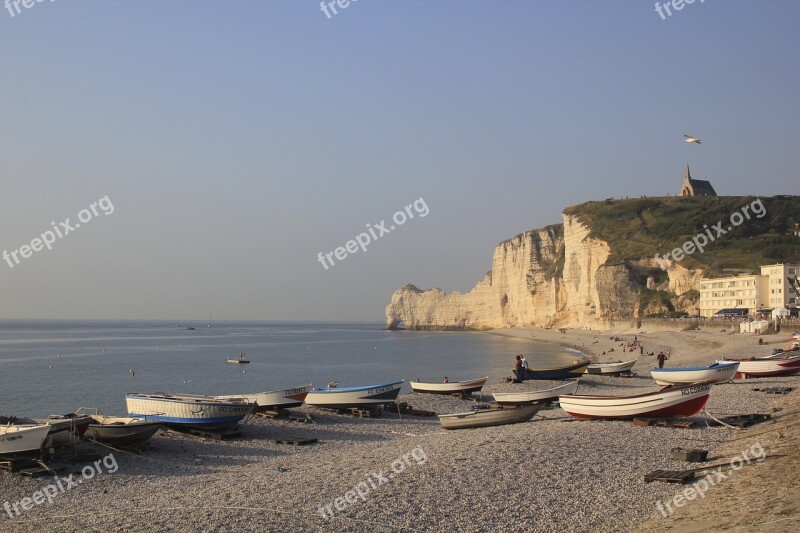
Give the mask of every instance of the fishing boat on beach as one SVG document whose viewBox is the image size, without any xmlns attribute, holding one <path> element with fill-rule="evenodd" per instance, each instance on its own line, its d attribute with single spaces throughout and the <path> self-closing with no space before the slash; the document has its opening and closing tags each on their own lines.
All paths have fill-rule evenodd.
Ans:
<svg viewBox="0 0 800 533">
<path fill-rule="evenodd" d="M 315 388 L 308 392 L 305 401 L 307 405 L 332 409 L 342 409 L 368 407 L 396 401 L 405 380 L 378 385 L 354 387 L 335 387 Z"/>
<path fill-rule="evenodd" d="M 630 361 L 601 362 L 595 363 L 591 363 L 587 368 L 586 374 L 617 374 L 627 372 L 629 372 L 637 362 L 637 360 L 632 360 Z"/>
<path fill-rule="evenodd" d="M 253 411 L 254 405 L 242 398 L 224 400 L 209 396 L 182 394 L 169 395 L 164 393 L 147 394 L 137 393 L 130 393 L 125 396 L 129 418 L 144 418 L 148 420 L 161 422 L 167 425 L 210 428 L 231 426 L 236 424 Z"/>
<path fill-rule="evenodd" d="M 691 416 L 702 410 L 708 399 L 712 383 L 702 382 L 697 384 L 687 385 L 674 385 L 663 388 L 659 391 L 631 396 L 605 396 L 571 395 L 559 396 L 559 402 L 562 409 L 572 416 L 579 419 L 630 419 L 635 417 L 646 418 L 665 418 Z"/>
<path fill-rule="evenodd" d="M 284 389 L 257 393 L 251 393 L 239 395 L 215 396 L 215 398 L 224 400 L 237 399 L 243 399 L 250 403 L 255 405 L 255 411 L 260 412 L 267 410 L 282 408 L 282 409 L 302 406 L 309 391 L 313 388 L 313 383 L 307 385 Z"/>
<path fill-rule="evenodd" d="M 737 379 L 741 378 L 762 377 L 783 376 L 794 375 L 800 373 L 800 355 L 792 355 L 784 354 L 765 358 L 755 357 L 747 359 L 718 359 L 718 363 L 727 363 L 740 362 L 739 367 L 734 377 Z"/>
<path fill-rule="evenodd" d="M 541 408 L 541 404 L 533 404 L 531 405 L 522 405 L 509 408 L 504 408 L 484 409 L 461 413 L 438 415 L 439 420 L 442 428 L 450 430 L 459 429 L 475 428 L 495 426 L 525 422 L 533 418 Z"/>
<path fill-rule="evenodd" d="M 524 369 L 524 377 L 518 376 L 516 369 L 514 372 L 518 379 L 525 380 L 533 379 L 534 380 L 554 380 L 574 378 L 584 374 L 587 368 L 592 362 L 588 359 L 579 359 L 571 364 L 564 366 L 549 368 L 540 368 L 536 369 L 530 368 Z"/>
<path fill-rule="evenodd" d="M 0 456 L 33 455 L 39 451 L 47 437 L 50 427 L 46 424 L 21 424 L 19 425 L 6 425 L 0 426 Z"/>
<path fill-rule="evenodd" d="M 505 405 L 519 405 L 528 404 L 534 402 L 543 402 L 557 399 L 561 395 L 570 395 L 576 393 L 579 383 L 579 378 L 567 384 L 543 390 L 524 392 L 500 393 L 493 393 L 493 398 L 498 404 Z"/>
<path fill-rule="evenodd" d="M 132 446 L 145 444 L 163 425 L 161 422 L 148 420 L 146 418 L 105 416 L 99 408 L 87 408 L 81 407 L 75 414 L 88 416 L 91 420 L 85 435 L 88 439 L 115 446 Z"/>
<path fill-rule="evenodd" d="M 471 380 L 452 382 L 438 382 L 410 381 L 410 386 L 414 392 L 436 394 L 468 394 L 480 391 L 488 379 L 488 376 Z"/>
<path fill-rule="evenodd" d="M 47 425 L 49 429 L 48 433 L 44 441 L 44 445 L 48 448 L 61 448 L 73 445 L 82 438 L 91 421 L 89 417 L 71 414 L 69 415 L 52 415 L 48 418 L 30 418 L 22 417 L 0 418 L 0 423 L 29 426 L 30 425 Z"/>
<path fill-rule="evenodd" d="M 719 383 L 732 380 L 739 366 L 740 362 L 732 362 L 730 363 L 716 363 L 712 365 L 703 367 L 669 368 L 651 369 L 651 376 L 658 385 L 688 384 L 704 381 L 709 381 L 712 383 Z"/>
</svg>

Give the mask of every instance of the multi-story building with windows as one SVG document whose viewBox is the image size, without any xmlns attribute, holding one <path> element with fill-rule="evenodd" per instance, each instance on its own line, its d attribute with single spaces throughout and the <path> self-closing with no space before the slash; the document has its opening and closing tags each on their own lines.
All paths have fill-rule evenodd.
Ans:
<svg viewBox="0 0 800 533">
<path fill-rule="evenodd" d="M 800 274 L 800 263 L 783 263 L 785 264 L 765 265 L 761 266 L 761 275 L 768 277 L 768 300 L 765 304 L 772 308 L 778 308 L 783 307 L 787 308 L 798 307 L 800 304 L 800 298 L 798 282 L 798 277 Z"/>
<path fill-rule="evenodd" d="M 789 309 L 800 307 L 800 285 L 797 280 L 800 275 L 800 263 L 784 263 L 780 264 L 760 266 L 761 274 L 742 275 L 722 278 L 702 278 L 699 283 L 700 300 L 699 300 L 700 316 L 710 317 L 722 309 L 746 309 L 750 314 L 766 309 L 772 309 L 784 307 Z"/>
</svg>

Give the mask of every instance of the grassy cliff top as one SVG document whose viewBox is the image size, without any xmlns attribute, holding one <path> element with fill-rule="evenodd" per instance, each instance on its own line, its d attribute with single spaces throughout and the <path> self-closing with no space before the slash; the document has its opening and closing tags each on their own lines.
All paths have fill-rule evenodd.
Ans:
<svg viewBox="0 0 800 533">
<path fill-rule="evenodd" d="M 663 197 L 594 201 L 568 207 L 563 213 L 574 216 L 591 228 L 591 236 L 608 242 L 612 250 L 607 265 L 640 258 L 653 258 L 656 253 L 663 255 L 680 246 L 708 228 L 716 240 L 710 240 L 703 253 L 695 252 L 678 262 L 686 268 L 703 267 L 711 272 L 720 274 L 741 271 L 758 271 L 758 265 L 800 260 L 800 238 L 790 234 L 795 222 L 800 222 L 800 196 L 747 197 Z M 743 216 L 740 224 L 732 229 L 732 213 L 738 213 Z M 717 236 L 717 231 L 710 228 L 720 222 L 726 234 Z M 742 213 L 745 205 L 750 218 Z M 739 222 L 738 216 L 733 221 Z"/>
</svg>

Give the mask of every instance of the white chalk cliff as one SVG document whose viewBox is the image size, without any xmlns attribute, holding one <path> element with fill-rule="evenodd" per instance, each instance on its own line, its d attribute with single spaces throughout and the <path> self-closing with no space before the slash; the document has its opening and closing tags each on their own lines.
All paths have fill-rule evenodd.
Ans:
<svg viewBox="0 0 800 533">
<path fill-rule="evenodd" d="M 448 293 L 436 288 L 423 291 L 412 285 L 407 285 L 394 293 L 386 310 L 387 328 L 428 329 L 484 329 L 531 325 L 551 327 L 607 326 L 615 318 L 620 319 L 633 316 L 636 312 L 639 288 L 626 264 L 605 265 L 611 250 L 607 243 L 589 236 L 590 230 L 574 216 L 563 214 L 563 224 L 525 232 L 501 243 L 495 248 L 491 270 L 468 294 Z"/>
</svg>

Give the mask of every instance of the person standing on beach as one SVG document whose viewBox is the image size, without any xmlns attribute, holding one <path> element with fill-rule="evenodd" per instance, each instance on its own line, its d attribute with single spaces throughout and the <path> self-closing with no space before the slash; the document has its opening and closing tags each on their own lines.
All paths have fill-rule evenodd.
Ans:
<svg viewBox="0 0 800 533">
<path fill-rule="evenodd" d="M 659 368 L 663 368 L 664 366 L 665 361 L 669 359 L 669 357 L 661 351 L 660 351 L 658 355 L 657 354 L 658 366 Z"/>
<path fill-rule="evenodd" d="M 522 358 L 521 354 L 516 356 L 515 369 L 516 378 L 514 381 L 520 384 L 524 379 L 524 370 L 522 364 Z"/>
<path fill-rule="evenodd" d="M 521 359 L 520 359 L 522 366 L 522 368 L 526 371 L 528 368 L 528 363 L 524 355 L 521 355 Z"/>
</svg>

